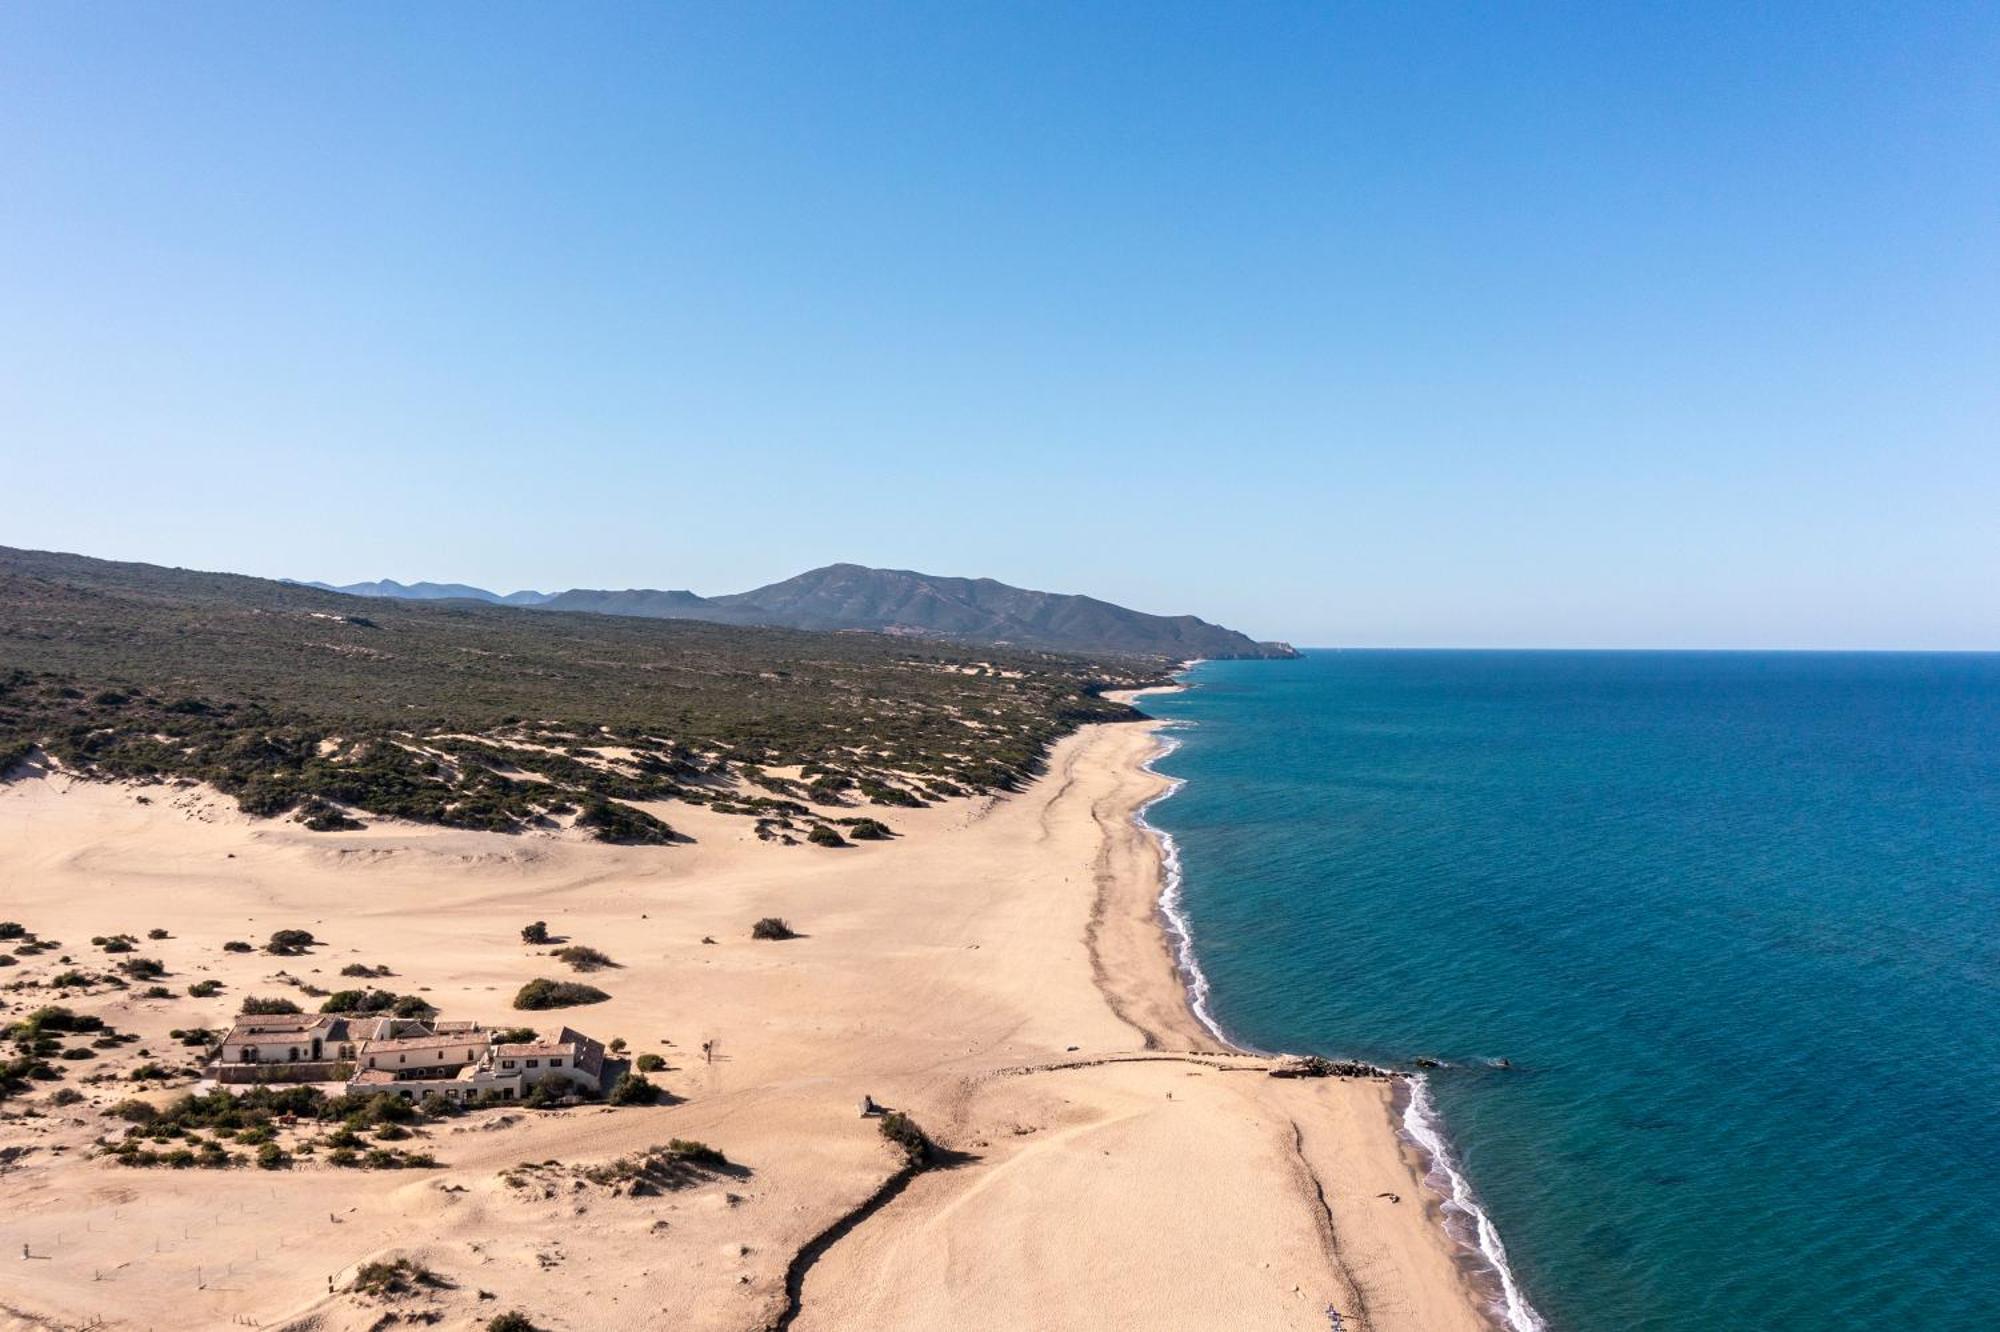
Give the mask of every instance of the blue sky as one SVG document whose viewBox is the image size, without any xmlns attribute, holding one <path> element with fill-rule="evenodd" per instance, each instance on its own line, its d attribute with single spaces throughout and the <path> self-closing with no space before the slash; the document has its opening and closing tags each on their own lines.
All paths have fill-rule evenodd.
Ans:
<svg viewBox="0 0 2000 1332">
<path fill-rule="evenodd" d="M 1314 644 L 2000 647 L 2000 8 L 1984 5 L 1096 5 L 1055 6 L 12 5 L 0 10 L 0 442 L 8 493 L 0 543 L 280 576 L 737 590 L 841 558 L 1072 590 Z"/>
</svg>

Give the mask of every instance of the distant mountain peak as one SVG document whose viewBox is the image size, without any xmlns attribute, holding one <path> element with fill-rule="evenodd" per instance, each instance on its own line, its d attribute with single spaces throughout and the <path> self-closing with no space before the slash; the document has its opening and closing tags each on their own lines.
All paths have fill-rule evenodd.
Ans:
<svg viewBox="0 0 2000 1332">
<path fill-rule="evenodd" d="M 705 597 L 684 589 L 573 589 L 553 594 L 519 592 L 503 596 L 463 584 L 377 582 L 318 587 L 354 595 L 417 600 L 468 599 L 553 610 L 818 630 L 860 630 L 1090 654 L 1116 654 L 1172 659 L 1295 656 L 1288 644 L 1263 642 L 1190 615 L 1164 616 L 1135 611 L 1094 597 L 1027 590 L 986 577 L 956 577 L 838 562 L 742 593 Z"/>
<path fill-rule="evenodd" d="M 530 590 L 524 590 L 502 595 L 476 586 L 452 583 L 420 582 L 405 584 L 389 579 L 335 586 L 318 581 L 302 581 L 299 585 L 358 596 L 410 600 L 473 600 L 496 604 L 522 606 L 538 605 L 548 600 L 548 594 Z"/>
</svg>

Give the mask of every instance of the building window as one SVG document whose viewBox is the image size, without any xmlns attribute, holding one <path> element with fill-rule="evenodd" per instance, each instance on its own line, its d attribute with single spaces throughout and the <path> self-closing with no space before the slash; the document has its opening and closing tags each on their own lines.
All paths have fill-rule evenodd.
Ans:
<svg viewBox="0 0 2000 1332">
<path fill-rule="evenodd" d="M 550 1060 L 550 1068 L 562 1068 L 562 1060 L 559 1058 L 554 1058 Z"/>
<path fill-rule="evenodd" d="M 539 1059 L 530 1059 L 526 1060 L 526 1067 L 531 1068 L 539 1067 Z"/>
<path fill-rule="evenodd" d="M 512 1059 L 503 1059 L 501 1062 L 503 1068 L 508 1069 L 513 1069 L 516 1065 L 516 1061 Z"/>
</svg>

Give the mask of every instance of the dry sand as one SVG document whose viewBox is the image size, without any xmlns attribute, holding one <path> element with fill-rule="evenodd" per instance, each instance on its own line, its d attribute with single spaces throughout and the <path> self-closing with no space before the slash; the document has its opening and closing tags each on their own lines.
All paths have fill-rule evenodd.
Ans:
<svg viewBox="0 0 2000 1332">
<path fill-rule="evenodd" d="M 1023 795 L 892 814 L 898 840 L 834 851 L 758 843 L 747 821 L 678 807 L 665 812 L 699 842 L 665 850 L 388 825 L 333 835 L 248 819 L 196 787 L 118 787 L 35 777 L 0 787 L 0 918 L 20 920 L 86 967 L 106 965 L 90 936 L 165 927 L 173 936 L 138 949 L 167 963 L 176 995 L 200 978 L 225 982 L 216 998 L 135 999 L 112 992 L 64 1000 L 144 1039 L 70 1070 L 86 1102 L 54 1110 L 46 1087 L 5 1108 L 45 1107 L 0 1125 L 0 1326 L 369 1328 L 394 1309 L 465 1329 L 515 1307 L 552 1332 L 635 1326 L 750 1330 L 795 1315 L 797 1329 L 1327 1329 L 1329 1305 L 1354 1329 L 1480 1330 L 1488 1325 L 1394 1123 L 1390 1085 L 1372 1080 L 1272 1080 L 1265 1060 L 1220 1049 L 1192 1018 L 1157 921 L 1158 849 L 1131 816 L 1162 784 L 1140 766 L 1158 745 L 1148 726 L 1098 726 L 1059 745 L 1047 776 Z M 186 1062 L 168 1028 L 225 1027 L 244 994 L 298 995 L 269 979 L 281 968 L 330 990 L 349 961 L 391 966 L 387 988 L 421 992 L 448 1016 L 510 1023 L 509 997 L 528 978 L 569 974 L 518 933 L 535 918 L 622 964 L 592 977 L 613 999 L 561 1015 L 583 1031 L 666 1056 L 670 1107 L 477 1114 L 425 1130 L 438 1170 L 139 1170 L 89 1158 L 91 1139 L 120 1127 L 97 1112 L 131 1085 L 80 1081 L 91 1070 L 121 1076 L 143 1056 Z M 655 1197 L 619 1196 L 547 1168 L 515 1188 L 502 1177 L 523 1162 L 595 1163 L 675 1137 L 708 1141 L 746 1172 Z M 857 1105 L 863 1094 L 910 1112 L 954 1162 L 882 1194 L 899 1161 Z M 417 1257 L 454 1285 L 389 1304 L 343 1291 L 357 1263 L 393 1254 Z M 289 960 L 221 950 L 289 926 L 310 929 L 326 946 Z M 752 920 L 784 915 L 804 937 L 752 942 Z M 56 971 L 53 952 L 0 972 L 0 985 Z M 0 991 L 9 1021 L 52 996 Z"/>
</svg>

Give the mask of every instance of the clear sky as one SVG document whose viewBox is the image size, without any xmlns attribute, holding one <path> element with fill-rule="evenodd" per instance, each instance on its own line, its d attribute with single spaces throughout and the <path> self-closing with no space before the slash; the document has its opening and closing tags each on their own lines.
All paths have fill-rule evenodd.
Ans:
<svg viewBox="0 0 2000 1332">
<path fill-rule="evenodd" d="M 2000 5 L 1070 4 L 578 6 L 12 3 L 0 8 L 0 543 L 285 577 L 739 590 L 836 559 L 975 575 L 1205 617 L 1305 644 L 2000 647 Z"/>
</svg>

